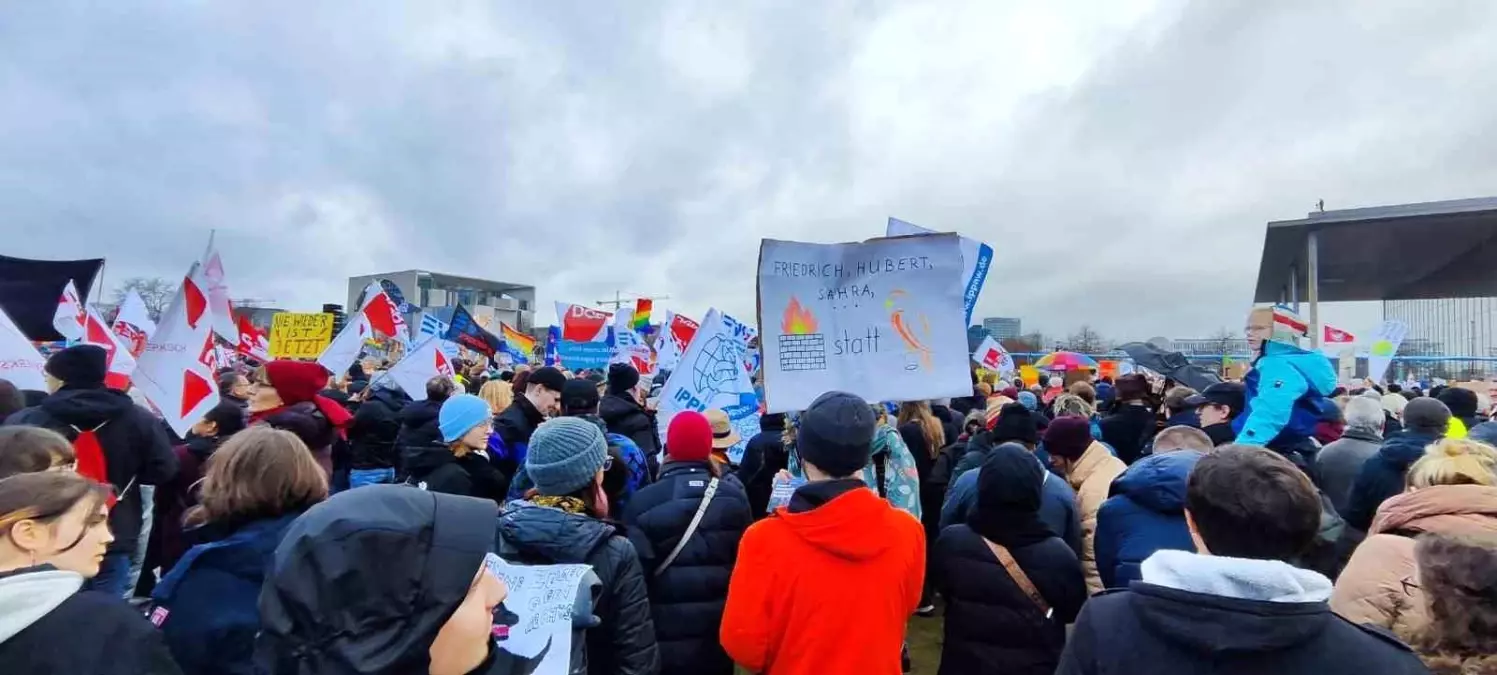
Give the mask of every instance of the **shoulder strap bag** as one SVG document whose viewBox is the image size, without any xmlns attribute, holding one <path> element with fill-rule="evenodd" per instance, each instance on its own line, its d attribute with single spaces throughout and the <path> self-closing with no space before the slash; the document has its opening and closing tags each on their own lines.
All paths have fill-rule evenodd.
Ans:
<svg viewBox="0 0 1497 675">
<path fill-rule="evenodd" d="M 1054 611 L 1030 579 L 1024 572 L 1008 550 L 1004 547 L 984 539 L 984 541 L 1011 578 L 1020 589 L 1039 609 L 1046 619 L 1050 619 Z"/>
<path fill-rule="evenodd" d="M 707 487 L 698 508 L 679 542 L 654 572 L 654 576 L 658 577 L 666 571 L 674 562 L 683 550 L 698 528 L 717 490 L 719 483 L 719 478 L 712 478 Z"/>
</svg>

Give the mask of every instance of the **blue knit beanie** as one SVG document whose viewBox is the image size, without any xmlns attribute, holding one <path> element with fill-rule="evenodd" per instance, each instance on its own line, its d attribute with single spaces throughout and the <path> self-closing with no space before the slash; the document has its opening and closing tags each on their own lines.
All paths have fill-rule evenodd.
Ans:
<svg viewBox="0 0 1497 675">
<path fill-rule="evenodd" d="M 462 394 L 450 398 L 443 403 L 439 412 L 438 423 L 444 442 L 453 443 L 475 427 L 491 418 L 492 413 L 487 403 L 479 397 L 468 394 Z"/>
<path fill-rule="evenodd" d="M 1032 412 L 1037 411 L 1039 407 L 1039 402 L 1037 398 L 1032 392 L 1026 391 L 1022 391 L 1018 393 L 1018 402 L 1024 406 L 1028 410 Z"/>
<path fill-rule="evenodd" d="M 596 424 L 580 417 L 562 417 L 546 421 L 537 427 L 531 438 L 525 460 L 526 473 L 543 496 L 564 496 L 573 494 L 592 484 L 598 471 L 603 468 L 607 454 L 606 438 Z"/>
</svg>

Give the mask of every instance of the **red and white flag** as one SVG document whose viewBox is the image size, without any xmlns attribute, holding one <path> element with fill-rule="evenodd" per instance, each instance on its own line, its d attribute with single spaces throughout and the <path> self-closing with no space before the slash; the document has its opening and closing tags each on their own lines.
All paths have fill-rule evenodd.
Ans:
<svg viewBox="0 0 1497 675">
<path fill-rule="evenodd" d="M 972 355 L 973 361 L 987 369 L 1002 374 L 1011 372 L 1016 368 L 1012 356 L 996 341 L 989 335 L 983 341 Z"/>
<path fill-rule="evenodd" d="M 86 312 L 85 333 L 82 342 L 99 346 L 106 350 L 107 370 L 105 382 L 106 387 L 122 391 L 128 391 L 131 381 L 131 376 L 137 366 L 137 361 L 130 352 L 130 346 L 111 330 L 107 326 L 100 315 L 90 307 Z"/>
<path fill-rule="evenodd" d="M 611 317 L 611 313 L 579 305 L 556 302 L 558 318 L 561 322 L 561 332 L 563 340 L 577 342 L 594 342 L 606 340 Z"/>
<path fill-rule="evenodd" d="M 350 318 L 343 328 L 328 345 L 318 359 L 318 363 L 340 378 L 357 359 L 363 347 L 365 340 L 373 337 L 373 329 L 365 313 L 360 312 Z"/>
<path fill-rule="evenodd" d="M 162 414 L 169 426 L 180 436 L 185 436 L 192 425 L 220 400 L 212 370 L 213 350 L 211 315 L 206 285 L 200 265 L 195 263 L 184 278 L 175 298 L 163 315 L 156 331 L 150 338 L 138 362 L 133 378 L 135 385 Z"/>
<path fill-rule="evenodd" d="M 270 360 L 269 354 L 268 335 L 254 326 L 245 315 L 239 318 L 239 338 L 237 342 L 236 351 L 245 356 L 265 363 Z"/>
<path fill-rule="evenodd" d="M 44 367 L 45 361 L 33 343 L 25 337 L 4 310 L 0 308 L 0 378 L 8 381 L 18 389 L 27 389 L 41 391 L 47 391 Z"/>
<path fill-rule="evenodd" d="M 1321 343 L 1321 351 L 1328 356 L 1337 357 L 1343 351 L 1354 346 L 1356 342 L 1356 336 L 1346 331 L 1327 324 L 1322 327 L 1323 331 Z"/>
<path fill-rule="evenodd" d="M 426 382 L 434 377 L 453 377 L 454 370 L 449 360 L 440 348 L 440 339 L 432 337 L 426 340 L 415 348 L 402 359 L 390 367 L 385 376 L 391 378 L 410 396 L 415 400 L 424 400 L 426 396 Z"/>
<path fill-rule="evenodd" d="M 155 330 L 155 323 L 150 319 L 148 310 L 142 298 L 136 290 L 130 289 L 124 296 L 111 329 L 129 349 L 131 355 L 137 357 L 142 353 L 149 337 Z"/>
<path fill-rule="evenodd" d="M 393 338 L 404 344 L 408 344 L 408 333 L 407 326 L 396 304 L 382 289 L 378 283 L 374 283 L 365 289 L 365 299 L 360 311 L 367 317 L 372 330 Z"/>
<path fill-rule="evenodd" d="M 55 329 L 69 342 L 74 342 L 84 338 L 86 315 L 84 304 L 81 300 L 74 283 L 70 280 L 63 289 L 54 315 L 53 324 Z"/>
<path fill-rule="evenodd" d="M 232 315 L 232 306 L 230 302 L 225 273 L 220 253 L 214 248 L 210 238 L 210 243 L 204 255 L 202 263 L 202 272 L 208 304 L 211 330 L 227 342 L 236 343 L 239 337 L 238 326 Z"/>
</svg>

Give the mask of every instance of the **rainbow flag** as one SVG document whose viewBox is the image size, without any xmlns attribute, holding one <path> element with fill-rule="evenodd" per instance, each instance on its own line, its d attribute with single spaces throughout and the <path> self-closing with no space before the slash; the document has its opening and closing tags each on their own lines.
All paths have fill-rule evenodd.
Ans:
<svg viewBox="0 0 1497 675">
<path fill-rule="evenodd" d="M 502 350 L 509 355 L 514 363 L 530 363 L 536 342 L 534 338 L 511 327 L 501 322 L 501 337 L 503 344 Z"/>
<path fill-rule="evenodd" d="M 642 298 L 637 301 L 636 308 L 633 315 L 632 328 L 637 332 L 646 332 L 649 326 L 652 307 L 652 300 L 648 298 Z"/>
</svg>

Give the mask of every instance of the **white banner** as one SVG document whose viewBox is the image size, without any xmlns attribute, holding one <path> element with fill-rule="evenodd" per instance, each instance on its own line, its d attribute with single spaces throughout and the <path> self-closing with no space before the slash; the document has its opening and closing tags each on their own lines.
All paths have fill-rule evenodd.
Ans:
<svg viewBox="0 0 1497 675">
<path fill-rule="evenodd" d="M 183 281 L 173 302 L 163 314 L 156 331 L 150 338 L 133 374 L 133 383 L 161 413 L 171 428 L 180 436 L 185 437 L 190 427 L 221 400 L 211 368 L 213 343 L 208 295 L 199 264 L 195 263 Z"/>
<path fill-rule="evenodd" d="M 592 569 L 589 565 L 577 564 L 524 566 L 510 564 L 495 555 L 485 558 L 487 569 L 502 581 L 509 591 L 503 606 L 518 617 L 518 623 L 509 628 L 508 635 L 497 644 L 500 649 L 520 657 L 540 660 L 532 675 L 569 675 L 571 663 L 571 643 L 573 631 L 573 608 L 583 579 Z"/>
<path fill-rule="evenodd" d="M 701 412 L 711 409 L 720 409 L 726 413 L 741 439 L 726 452 L 733 463 L 740 463 L 746 443 L 760 431 L 758 398 L 743 360 L 747 350 L 742 340 L 735 336 L 716 309 L 708 312 L 683 356 L 662 389 L 658 403 L 657 422 L 662 438 L 666 435 L 670 421 L 676 413 L 686 410 Z"/>
<path fill-rule="evenodd" d="M 47 391 L 44 367 L 45 361 L 33 343 L 26 338 L 5 311 L 0 308 L 0 379 L 5 379 L 20 390 Z"/>
<path fill-rule="evenodd" d="M 1373 333 L 1368 342 L 1368 378 L 1376 382 L 1381 382 L 1393 358 L 1396 354 L 1408 331 L 1407 325 L 1401 321 L 1389 320 L 1383 322 Z"/>
<path fill-rule="evenodd" d="M 148 338 L 155 330 L 155 323 L 151 320 L 143 299 L 135 289 L 131 289 L 126 292 L 119 308 L 111 330 L 123 340 L 128 347 L 132 356 L 138 356 L 144 349 Z"/>
<path fill-rule="evenodd" d="M 73 281 L 70 280 L 64 287 L 54 314 L 53 326 L 69 343 L 81 340 L 84 335 L 86 323 L 86 314 L 84 305 L 80 298 Z"/>
<path fill-rule="evenodd" d="M 768 413 L 802 410 L 824 392 L 838 390 L 854 393 L 872 402 L 930 399 L 971 395 L 959 236 L 952 234 L 929 235 L 878 239 L 863 243 L 817 244 L 771 240 L 762 240 L 758 279 L 759 324 L 762 331 L 763 377 Z"/>
<path fill-rule="evenodd" d="M 987 336 L 972 356 L 973 361 L 984 368 L 998 373 L 1003 376 L 1014 372 L 1015 366 L 1012 356 L 997 342 L 991 336 Z"/>
<path fill-rule="evenodd" d="M 316 361 L 340 379 L 358 358 L 363 348 L 365 340 L 373 337 L 373 330 L 367 317 L 362 311 L 349 317 L 343 328 L 327 346 Z"/>
<path fill-rule="evenodd" d="M 615 340 L 610 363 L 623 363 L 631 365 L 642 375 L 650 375 L 653 371 L 653 356 L 650 347 L 632 326 L 633 309 L 621 308 L 614 314 L 614 330 Z"/>
</svg>

